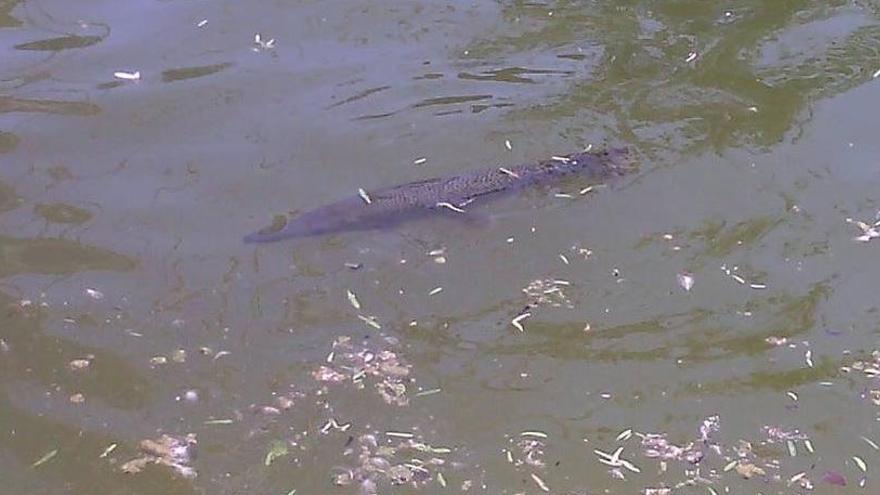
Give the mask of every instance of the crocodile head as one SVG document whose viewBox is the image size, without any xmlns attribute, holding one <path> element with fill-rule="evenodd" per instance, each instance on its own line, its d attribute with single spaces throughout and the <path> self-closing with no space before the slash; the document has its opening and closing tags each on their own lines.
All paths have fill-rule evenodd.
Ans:
<svg viewBox="0 0 880 495">
<path fill-rule="evenodd" d="M 607 179 L 624 175 L 634 169 L 632 153 L 626 148 L 611 148 L 597 152 L 587 152 L 577 153 L 567 156 L 568 160 L 564 166 L 572 171 L 577 171 L 580 173 L 585 173 L 592 178 L 599 180 Z"/>
</svg>

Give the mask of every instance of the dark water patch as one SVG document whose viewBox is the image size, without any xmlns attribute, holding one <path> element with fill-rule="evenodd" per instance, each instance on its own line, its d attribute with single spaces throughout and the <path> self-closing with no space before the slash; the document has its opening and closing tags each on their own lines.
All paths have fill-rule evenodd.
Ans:
<svg viewBox="0 0 880 495">
<path fill-rule="evenodd" d="M 14 189 L 8 184 L 0 180 L 0 213 L 14 209 L 21 203 L 21 198 L 16 194 Z"/>
<path fill-rule="evenodd" d="M 487 81 L 511 83 L 522 83 L 531 84 L 537 82 L 533 79 L 525 76 L 534 75 L 572 75 L 572 71 L 551 70 L 543 69 L 532 69 L 521 67 L 509 67 L 511 68 L 498 69 L 475 74 L 464 72 L 458 73 L 458 78 L 466 80 Z"/>
<path fill-rule="evenodd" d="M 557 55 L 557 58 L 567 59 L 579 61 L 586 59 L 586 55 L 582 54 L 559 54 L 561 55 Z"/>
<path fill-rule="evenodd" d="M 511 103 L 498 103 L 496 104 L 487 105 L 485 104 L 476 104 L 471 106 L 471 112 L 476 114 L 492 108 L 502 108 L 511 107 L 515 105 Z"/>
<path fill-rule="evenodd" d="M 365 98 L 373 94 L 381 92 L 385 90 L 390 89 L 391 86 L 382 86 L 365 90 L 359 93 L 332 104 L 326 107 L 325 109 L 331 109 L 349 103 Z"/>
<path fill-rule="evenodd" d="M 812 384 L 824 380 L 829 380 L 839 375 L 839 369 L 842 363 L 829 360 L 825 360 L 810 367 L 785 370 L 763 371 L 753 372 L 742 378 L 726 379 L 701 383 L 698 387 L 693 385 L 684 387 L 686 391 L 692 393 L 698 392 L 702 394 L 708 393 L 725 395 L 730 394 L 753 394 L 760 390 L 765 389 L 781 392 Z"/>
<path fill-rule="evenodd" d="M 689 234 L 690 239 L 703 241 L 706 245 L 705 255 L 716 259 L 725 257 L 735 250 L 752 246 L 783 221 L 779 218 L 770 216 L 761 216 L 739 222 L 729 227 L 726 221 L 718 219 L 706 221 L 702 227 Z"/>
<path fill-rule="evenodd" d="M 464 113 L 464 111 L 460 109 L 452 109 L 454 110 L 449 110 L 437 112 L 432 115 L 436 116 L 444 116 L 460 114 Z"/>
<path fill-rule="evenodd" d="M 210 65 L 172 69 L 166 70 L 162 72 L 162 82 L 171 82 L 197 78 L 211 75 L 231 67 L 233 63 L 222 63 Z"/>
<path fill-rule="evenodd" d="M 419 108 L 432 106 L 458 104 L 489 99 L 494 97 L 491 95 L 466 95 L 462 96 L 453 96 L 429 98 L 421 101 L 413 105 L 413 108 Z"/>
<path fill-rule="evenodd" d="M 445 76 L 441 73 L 427 73 L 420 76 L 417 76 L 412 79 L 416 80 L 431 80 L 440 79 L 444 77 Z"/>
<path fill-rule="evenodd" d="M 94 103 L 56 100 L 24 99 L 0 96 L 0 114 L 5 113 L 17 112 L 32 113 L 41 113 L 62 115 L 91 116 L 101 113 L 101 107 Z"/>
<path fill-rule="evenodd" d="M 51 335 L 46 332 L 44 327 L 52 311 L 36 304 L 17 302 L 5 293 L 0 293 L 0 318 L 4 331 L 2 335 L 4 348 L 2 368 L 5 384 L 26 383 L 30 386 L 66 394 L 61 402 L 67 402 L 67 397 L 81 392 L 87 400 L 95 401 L 117 408 L 132 410 L 143 407 L 150 390 L 148 382 L 129 360 L 114 352 L 78 343 L 72 337 Z"/>
<path fill-rule="evenodd" d="M 112 89 L 121 86 L 125 84 L 125 81 L 115 80 L 117 81 L 110 81 L 102 83 L 97 84 L 95 87 L 98 89 Z"/>
<path fill-rule="evenodd" d="M 84 48 L 101 42 L 103 38 L 99 36 L 85 36 L 69 35 L 60 37 L 45 39 L 16 45 L 12 48 L 19 50 L 34 51 L 60 51 L 68 49 Z"/>
<path fill-rule="evenodd" d="M 0 28 L 18 27 L 22 24 L 20 20 L 11 14 L 12 11 L 22 0 L 0 0 Z"/>
<path fill-rule="evenodd" d="M 392 116 L 398 112 L 394 111 L 395 112 L 390 112 L 375 114 L 371 114 L 359 116 L 352 119 L 352 121 L 373 120 L 380 119 Z"/>
<path fill-rule="evenodd" d="M 93 215 L 87 210 L 70 205 L 59 203 L 47 204 L 41 203 L 34 206 L 35 213 L 51 223 L 72 224 L 81 224 L 86 222 L 91 219 Z"/>
<path fill-rule="evenodd" d="M 18 145 L 20 140 L 15 134 L 7 132 L 0 131 L 0 153 L 6 153 L 11 151 L 15 149 Z"/>
<path fill-rule="evenodd" d="M 24 239 L 0 236 L 0 278 L 23 273 L 55 275 L 62 275 L 94 270 L 125 271 L 133 269 L 136 265 L 135 261 L 127 257 L 109 250 L 68 240 L 49 238 Z"/>
<path fill-rule="evenodd" d="M 748 144 L 772 147 L 799 125 L 812 100 L 840 93 L 871 80 L 880 46 L 879 28 L 873 15 L 853 14 L 854 7 L 839 3 L 828 5 L 800 1 L 790 4 L 747 2 L 728 18 L 748 13 L 749 22 L 737 22 L 719 27 L 717 19 L 725 17 L 724 10 L 687 3 L 675 8 L 667 6 L 647 10 L 640 6 L 621 7 L 609 4 L 590 9 L 574 4 L 551 8 L 512 4 L 504 7 L 505 16 L 512 24 L 497 37 L 482 39 L 468 47 L 469 57 L 477 59 L 544 49 L 548 46 L 578 47 L 601 40 L 602 55 L 594 71 L 603 76 L 577 82 L 561 97 L 508 115 L 512 120 L 535 119 L 556 122 L 563 120 L 595 120 L 594 112 L 613 117 L 618 123 L 618 132 L 631 138 L 642 137 L 642 147 L 660 149 L 672 143 L 683 153 L 725 149 Z M 785 37 L 791 54 L 807 54 L 770 61 L 765 68 L 760 62 L 768 40 L 778 37 L 790 24 L 795 30 L 806 21 L 817 21 L 806 36 Z M 827 25 L 831 26 L 833 33 L 818 33 Z M 835 16 L 842 16 L 841 21 L 820 21 Z M 815 40 L 833 40 L 823 45 Z"/>
</svg>

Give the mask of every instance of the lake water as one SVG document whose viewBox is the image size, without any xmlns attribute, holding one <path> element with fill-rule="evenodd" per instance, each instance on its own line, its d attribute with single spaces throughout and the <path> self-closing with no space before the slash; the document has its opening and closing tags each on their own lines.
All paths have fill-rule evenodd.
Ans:
<svg viewBox="0 0 880 495">
<path fill-rule="evenodd" d="M 341 494 L 406 493 L 569 494 L 878 493 L 880 394 L 878 235 L 873 229 L 880 207 L 880 3 L 872 1 L 537 1 L 115 1 L 0 0 L 0 475 L 6 494 Z M 460 222 L 450 214 L 388 229 L 251 245 L 241 237 L 272 222 L 367 190 L 470 170 L 530 163 L 590 147 L 626 146 L 637 156 L 638 172 L 607 187 L 587 188 L 577 177 L 482 206 L 489 222 Z"/>
</svg>

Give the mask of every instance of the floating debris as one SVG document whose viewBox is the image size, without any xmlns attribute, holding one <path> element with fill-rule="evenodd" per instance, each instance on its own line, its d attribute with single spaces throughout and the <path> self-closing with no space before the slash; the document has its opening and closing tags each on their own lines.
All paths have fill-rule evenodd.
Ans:
<svg viewBox="0 0 880 495">
<path fill-rule="evenodd" d="M 519 179 L 520 177 L 517 173 L 513 172 L 513 171 L 503 167 L 499 167 L 499 171 L 514 178 Z"/>
<path fill-rule="evenodd" d="M 197 443 L 195 434 L 189 434 L 185 436 L 173 436 L 165 434 L 155 440 L 147 439 L 141 441 L 139 446 L 141 451 L 141 456 L 131 460 L 120 466 L 120 470 L 126 473 L 132 474 L 140 472 L 149 464 L 155 464 L 169 467 L 177 474 L 187 479 L 196 478 L 197 472 L 190 465 L 194 457 Z"/>
<path fill-rule="evenodd" d="M 556 279 L 538 279 L 531 282 L 521 291 L 526 294 L 528 300 L 526 306 L 530 308 L 540 306 L 562 307 L 573 308 L 573 304 L 564 291 L 564 287 L 571 286 L 570 282 Z"/>
<path fill-rule="evenodd" d="M 531 316 L 532 313 L 526 312 L 517 316 L 511 320 L 511 325 L 518 329 L 520 332 L 524 332 L 524 328 L 520 322 L 525 319 Z"/>
<path fill-rule="evenodd" d="M 880 226 L 880 222 L 875 222 L 874 225 L 870 225 L 864 222 L 854 220 L 851 218 L 846 218 L 845 221 L 856 226 L 862 231 L 862 235 L 855 237 L 854 240 L 861 242 L 868 242 L 872 239 L 880 237 L 880 232 L 876 231 L 876 227 Z"/>
<path fill-rule="evenodd" d="M 512 145 L 509 139 L 506 139 L 505 142 L 505 146 L 508 150 L 512 150 Z"/>
<path fill-rule="evenodd" d="M 376 317 L 372 316 L 366 316 L 358 314 L 358 318 L 366 324 L 378 330 L 382 328 L 380 324 L 376 321 Z"/>
<path fill-rule="evenodd" d="M 789 340 L 785 337 L 775 336 L 770 336 L 765 338 L 765 342 L 774 346 L 782 346 L 787 344 Z"/>
<path fill-rule="evenodd" d="M 202 423 L 205 425 L 229 425 L 234 424 L 234 420 L 232 419 L 215 419 L 211 420 L 207 420 Z"/>
<path fill-rule="evenodd" d="M 372 199 L 371 198 L 368 194 L 363 188 L 358 188 L 358 193 L 359 195 L 366 204 L 370 204 L 372 203 Z"/>
<path fill-rule="evenodd" d="M 258 46 L 252 50 L 257 51 L 261 49 L 267 50 L 275 48 L 275 40 L 274 38 L 267 41 L 263 41 L 261 34 L 257 33 L 254 37 L 254 44 Z"/>
<path fill-rule="evenodd" d="M 545 492 L 550 492 L 550 490 L 548 486 L 545 481 L 536 474 L 532 473 L 531 472 L 531 477 L 541 490 Z"/>
<path fill-rule="evenodd" d="M 775 426 L 764 426 L 762 429 L 768 438 L 768 442 L 773 443 L 777 441 L 797 440 L 798 441 L 807 440 L 808 436 L 796 429 L 788 430 Z"/>
<path fill-rule="evenodd" d="M 95 289 L 89 288 L 88 288 L 84 290 L 90 297 L 96 300 L 100 300 L 104 298 L 104 294 L 100 291 Z"/>
<path fill-rule="evenodd" d="M 419 397 L 431 395 L 438 393 L 439 393 L 443 390 L 439 388 L 434 388 L 436 389 L 432 389 L 421 391 L 415 394 L 416 397 Z"/>
<path fill-rule="evenodd" d="M 132 72 L 122 71 L 114 72 L 114 77 L 124 80 L 138 80 L 142 77 L 139 71 Z"/>
<path fill-rule="evenodd" d="M 68 366 L 70 369 L 75 371 L 84 369 L 90 366 L 91 362 L 89 359 L 75 359 L 70 362 Z"/>
<path fill-rule="evenodd" d="M 312 372 L 313 378 L 319 382 L 332 383 L 350 382 L 355 384 L 357 388 L 364 388 L 364 378 L 369 377 L 377 379 L 373 387 L 386 403 L 399 406 L 408 405 L 407 386 L 411 366 L 401 360 L 399 356 L 391 350 L 364 345 L 356 347 L 348 336 L 340 336 L 333 342 L 333 349 L 335 356 L 332 366 L 322 365 Z M 385 343 L 397 342 L 393 339 L 386 338 Z"/>
<path fill-rule="evenodd" d="M 623 467 L 632 472 L 636 473 L 640 473 L 641 469 L 629 461 L 621 457 L 624 447 L 618 447 L 612 455 L 594 448 L 594 452 L 599 458 L 599 462 L 614 467 Z"/>
<path fill-rule="evenodd" d="M 427 158 L 423 157 L 422 157 L 415 159 L 413 162 L 414 165 L 421 165 L 427 162 Z"/>
<path fill-rule="evenodd" d="M 548 434 L 544 432 L 536 430 L 528 430 L 520 433 L 520 436 L 525 437 L 533 437 L 545 439 L 548 438 Z"/>
<path fill-rule="evenodd" d="M 467 211 L 454 205 L 448 202 L 437 202 L 436 205 L 438 207 L 443 207 L 459 213 L 464 213 Z"/>
<path fill-rule="evenodd" d="M 268 450 L 264 459 L 264 466 L 269 466 L 277 459 L 288 455 L 289 451 L 288 447 L 286 442 L 279 440 L 274 440 L 270 445 Z"/>
<path fill-rule="evenodd" d="M 99 458 L 105 458 L 117 448 L 118 444 L 114 443 L 106 447 L 99 456 Z"/>
<path fill-rule="evenodd" d="M 438 294 L 443 291 L 443 288 L 441 287 L 437 287 L 429 291 L 428 295 L 431 296 Z"/>
<path fill-rule="evenodd" d="M 860 470 L 864 472 L 867 472 L 867 466 L 864 460 L 858 456 L 852 456 L 852 459 Z"/>
<path fill-rule="evenodd" d="M 409 439 L 416 437 L 413 433 L 407 432 L 390 431 L 386 431 L 384 435 L 391 437 Z"/>
<path fill-rule="evenodd" d="M 425 444 L 417 442 L 410 438 L 396 445 L 379 445 L 375 434 L 364 434 L 359 437 L 355 446 L 346 450 L 347 454 L 356 454 L 357 464 L 350 468 L 343 468 L 333 476 L 333 483 L 338 486 L 345 486 L 357 484 L 361 495 L 374 495 L 379 493 L 379 483 L 389 483 L 393 485 L 409 484 L 417 488 L 431 481 L 434 477 L 432 470 L 444 465 L 446 460 L 435 458 L 424 460 L 405 455 L 410 451 L 431 452 L 430 448 L 426 449 Z M 446 479 L 438 471 L 437 480 L 442 486 L 446 486 Z M 398 458 L 406 458 L 402 463 Z"/>
<path fill-rule="evenodd" d="M 545 467 L 546 463 L 544 459 L 546 443 L 545 444 L 546 437 L 534 436 L 526 436 L 518 439 L 515 444 L 518 455 L 515 460 L 512 450 L 507 450 L 508 461 L 517 466 L 525 464 L 532 467 L 541 469 Z"/>
<path fill-rule="evenodd" d="M 679 285 L 686 291 L 690 291 L 694 284 L 694 278 L 692 274 L 688 272 L 677 273 L 676 277 Z"/>
<path fill-rule="evenodd" d="M 358 299 L 355 294 L 351 291 L 347 289 L 347 296 L 348 300 L 352 306 L 356 309 L 360 310 L 361 309 L 361 305 Z"/>
<path fill-rule="evenodd" d="M 846 486 L 846 480 L 844 476 L 834 471 L 826 471 L 822 477 L 822 481 L 829 484 L 839 486 Z"/>
<path fill-rule="evenodd" d="M 59 449 L 54 449 L 44 455 L 32 464 L 30 468 L 36 468 L 46 463 L 57 455 Z"/>
<path fill-rule="evenodd" d="M 195 25 L 199 28 L 201 28 L 207 25 L 208 24 L 208 20 L 206 19 L 204 19 Z"/>
<path fill-rule="evenodd" d="M 176 349 L 172 354 L 171 360 L 175 362 L 181 364 L 186 362 L 187 352 L 183 349 Z"/>
<path fill-rule="evenodd" d="M 766 475 L 766 471 L 762 468 L 754 464 L 747 462 L 740 462 L 736 464 L 736 472 L 746 479 L 750 479 L 756 476 L 762 476 Z"/>
<path fill-rule="evenodd" d="M 348 431 L 349 428 L 351 428 L 351 423 L 340 424 L 335 418 L 330 418 L 318 431 L 326 435 L 331 429 L 335 430 L 344 431 Z"/>
</svg>

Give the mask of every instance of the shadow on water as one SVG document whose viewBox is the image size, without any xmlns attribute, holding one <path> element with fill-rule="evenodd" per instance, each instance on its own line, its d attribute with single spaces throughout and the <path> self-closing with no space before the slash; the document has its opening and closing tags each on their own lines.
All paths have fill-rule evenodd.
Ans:
<svg viewBox="0 0 880 495">
<path fill-rule="evenodd" d="M 18 274 L 66 275 L 88 270 L 103 270 L 126 271 L 134 269 L 136 265 L 134 261 L 124 256 L 105 249 L 85 245 L 72 241 L 50 238 L 22 239 L 0 236 L 0 278 Z"/>
</svg>

